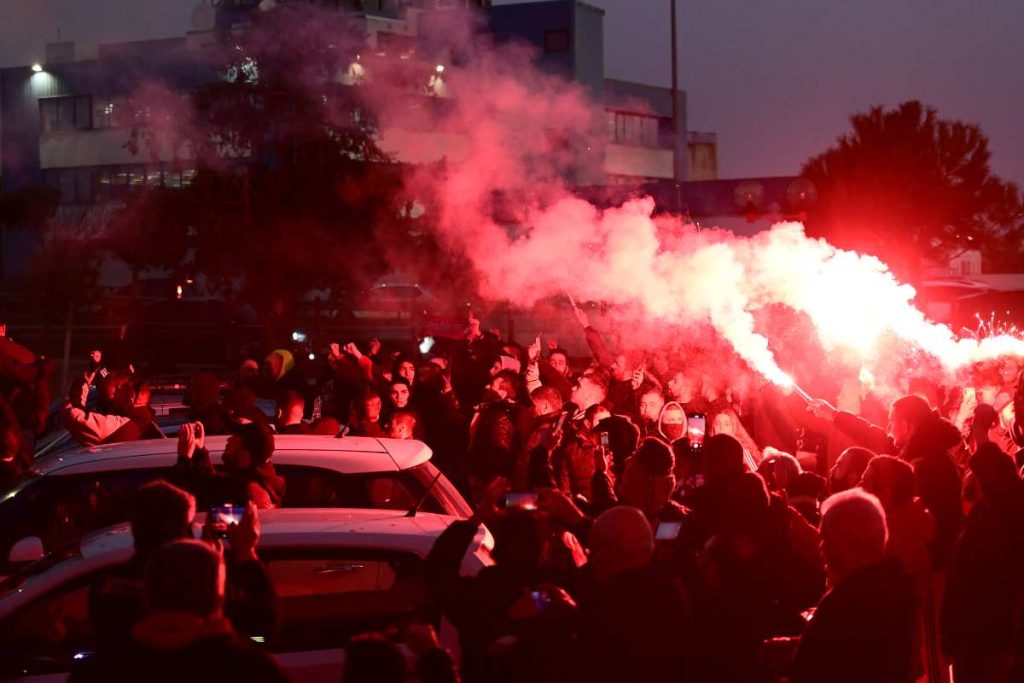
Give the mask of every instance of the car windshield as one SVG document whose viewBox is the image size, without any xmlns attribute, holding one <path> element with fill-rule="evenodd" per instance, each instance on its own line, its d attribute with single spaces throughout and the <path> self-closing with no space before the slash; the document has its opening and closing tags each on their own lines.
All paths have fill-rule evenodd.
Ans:
<svg viewBox="0 0 1024 683">
<path fill-rule="evenodd" d="M 31 578 L 47 571 L 58 564 L 73 558 L 81 557 L 80 541 L 75 541 L 59 548 L 47 554 L 37 561 L 31 563 L 23 568 L 0 580 L 0 597 L 20 587 Z"/>
</svg>

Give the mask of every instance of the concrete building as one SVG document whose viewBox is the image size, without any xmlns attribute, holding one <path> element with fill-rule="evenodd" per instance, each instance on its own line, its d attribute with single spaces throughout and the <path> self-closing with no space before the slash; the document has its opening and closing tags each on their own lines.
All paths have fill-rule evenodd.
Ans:
<svg viewBox="0 0 1024 683">
<path fill-rule="evenodd" d="M 178 38 L 91 47 L 68 42 L 48 45 L 43 63 L 0 69 L 0 190 L 10 192 L 32 185 L 49 185 L 60 192 L 59 219 L 71 224 L 101 223 L 132 194 L 148 187 L 179 187 L 190 183 L 196 172 L 188 150 L 163 143 L 140 154 L 131 135 L 139 127 L 124 103 L 141 85 L 157 81 L 171 94 L 187 92 L 221 77 L 217 70 L 195 56 L 223 34 L 244 30 L 260 0 L 222 0 L 215 9 L 209 0 L 202 0 L 194 10 L 192 31 Z M 470 5 L 483 8 L 486 29 L 496 41 L 518 41 L 534 45 L 539 67 L 580 84 L 605 111 L 607 129 L 594 132 L 601 145 L 594 168 L 583 169 L 571 180 L 580 185 L 674 183 L 718 177 L 715 134 L 686 131 L 686 93 L 678 92 L 679 136 L 673 136 L 671 90 L 604 77 L 603 10 L 576 0 L 556 0 L 490 7 L 488 0 L 309 0 L 353 14 L 365 24 L 368 49 L 383 57 L 398 57 L 417 48 L 424 26 L 452 7 Z M 422 137 L 430 131 L 383 130 L 380 144 L 403 163 L 422 163 L 458 153 L 459 140 L 439 136 L 424 146 Z M 23 273 L 38 236 L 7 228 L 0 244 L 0 280 Z M 441 74 L 432 82 L 436 95 L 448 97 Z M 692 169 L 681 177 L 679 169 Z M 416 135 L 416 145 L 407 144 Z"/>
</svg>

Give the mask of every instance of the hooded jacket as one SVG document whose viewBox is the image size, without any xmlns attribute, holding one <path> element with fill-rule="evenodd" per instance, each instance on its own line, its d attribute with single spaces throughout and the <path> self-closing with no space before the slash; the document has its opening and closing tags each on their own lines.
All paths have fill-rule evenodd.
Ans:
<svg viewBox="0 0 1024 683">
<path fill-rule="evenodd" d="M 686 436 L 687 432 L 687 422 L 685 406 L 678 402 L 674 401 L 668 401 L 663 406 L 659 414 L 657 421 L 657 435 L 664 439 L 670 444 L 677 439 Z M 682 424 L 677 426 L 680 428 L 678 434 L 673 433 L 671 434 L 667 433 L 665 427 L 664 419 L 665 413 L 670 409 L 678 409 L 682 411 L 684 418 Z"/>
</svg>

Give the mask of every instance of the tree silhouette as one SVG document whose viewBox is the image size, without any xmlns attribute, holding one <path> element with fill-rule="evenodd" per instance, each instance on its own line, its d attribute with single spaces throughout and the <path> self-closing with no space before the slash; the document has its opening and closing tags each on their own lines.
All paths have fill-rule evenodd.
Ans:
<svg viewBox="0 0 1024 683">
<path fill-rule="evenodd" d="M 927 263 L 941 264 L 964 250 L 977 249 L 990 255 L 998 254 L 1007 243 L 1019 244 L 1022 226 L 1022 206 L 1018 188 L 991 173 L 988 140 L 978 125 L 940 118 L 934 109 L 910 100 L 893 109 L 878 107 L 851 117 L 852 131 L 840 137 L 833 147 L 806 162 L 801 172 L 818 187 L 819 200 L 808 212 L 808 234 L 825 237 L 838 246 L 869 252 L 885 260 L 898 274 L 914 282 L 920 281 Z"/>
</svg>

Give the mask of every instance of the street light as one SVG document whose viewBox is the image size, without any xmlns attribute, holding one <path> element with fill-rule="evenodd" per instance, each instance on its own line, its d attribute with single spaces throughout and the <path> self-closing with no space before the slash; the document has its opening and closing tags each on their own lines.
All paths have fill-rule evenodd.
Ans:
<svg viewBox="0 0 1024 683">
<path fill-rule="evenodd" d="M 31 66 L 31 70 L 36 73 L 40 73 L 44 71 L 42 64 L 38 63 L 33 63 Z"/>
</svg>

